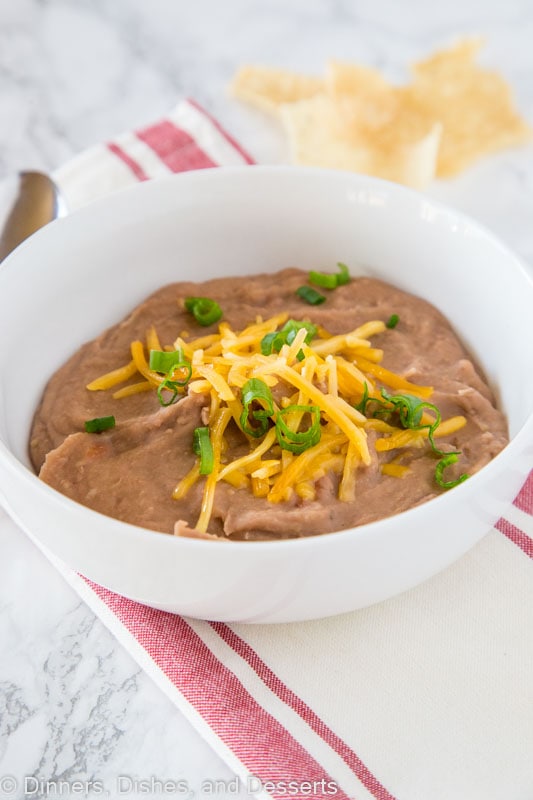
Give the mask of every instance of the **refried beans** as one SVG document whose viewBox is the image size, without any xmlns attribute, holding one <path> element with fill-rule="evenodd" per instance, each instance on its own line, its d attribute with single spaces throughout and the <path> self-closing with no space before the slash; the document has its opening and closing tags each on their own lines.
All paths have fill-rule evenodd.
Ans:
<svg viewBox="0 0 533 800">
<path fill-rule="evenodd" d="M 134 309 L 128 317 L 82 347 L 51 377 L 34 417 L 30 443 L 31 460 L 41 479 L 73 500 L 111 517 L 160 532 L 244 540 L 293 538 L 336 531 L 389 516 L 430 500 L 446 490 L 435 480 L 435 468 L 444 453 L 458 453 L 446 463 L 446 482 L 475 473 L 491 460 L 508 442 L 507 424 L 482 373 L 440 312 L 426 301 L 371 277 L 356 277 L 332 290 L 318 289 L 327 300 L 311 306 L 295 292 L 309 281 L 308 273 L 292 267 L 273 274 L 216 279 L 201 283 L 177 283 L 161 288 Z M 314 431 L 321 439 L 314 467 L 277 497 L 273 487 L 307 445 L 284 449 L 277 440 L 250 469 L 234 471 L 232 479 L 214 481 L 212 474 L 198 474 L 199 450 L 193 446 L 194 430 L 207 427 L 224 404 L 215 394 L 215 378 L 201 360 L 217 337 L 229 339 L 229 355 L 215 355 L 213 361 L 228 386 L 232 352 L 248 355 L 247 344 L 230 345 L 240 331 L 274 318 L 281 330 L 284 319 L 312 323 L 315 338 L 292 356 L 292 374 L 311 375 L 315 394 L 310 398 L 302 388 L 266 368 L 254 374 L 264 383 L 279 414 L 286 405 L 298 406 L 302 435 L 290 441 L 309 440 L 312 412 L 320 398 L 315 391 L 334 396 L 341 417 L 357 427 L 369 454 L 367 462 L 348 440 L 342 442 L 342 424 L 323 411 Z M 177 340 L 202 344 L 191 358 L 194 376 L 165 407 L 154 388 L 113 399 L 113 391 L 145 380 L 137 371 L 118 386 L 97 392 L 85 388 L 97 378 L 131 362 L 131 343 L 145 342 L 153 325 L 162 350 L 173 351 Z M 244 381 L 253 375 L 244 367 L 232 384 L 217 466 L 219 470 L 261 445 L 265 434 L 255 434 L 253 427 L 266 407 L 259 397 L 249 404 L 251 435 L 246 436 L 239 426 Z M 392 425 L 401 430 L 396 408 L 386 398 L 408 395 L 413 403 L 417 386 L 433 388 L 427 402 L 437 408 L 443 421 L 465 418 L 459 427 L 429 443 L 427 435 L 433 412 L 421 406 L 414 416 L 414 439 L 387 450 Z M 222 320 L 201 327 L 185 306 L 185 298 L 201 296 L 217 301 L 223 313 Z M 397 320 L 395 325 L 377 327 L 360 362 L 357 340 L 348 338 L 340 350 L 334 351 L 335 339 L 375 321 Z M 116 426 L 101 433 L 85 433 L 85 421 L 113 414 Z M 283 363 L 290 341 L 255 361 Z M 409 391 L 386 383 L 391 372 L 415 387 Z M 365 404 L 360 383 L 362 373 L 369 374 L 370 400 Z M 210 512 L 204 530 L 198 521 L 209 490 Z M 272 430 L 274 415 L 263 414 L 265 430 Z M 317 341 L 317 354 L 307 358 Z"/>
</svg>

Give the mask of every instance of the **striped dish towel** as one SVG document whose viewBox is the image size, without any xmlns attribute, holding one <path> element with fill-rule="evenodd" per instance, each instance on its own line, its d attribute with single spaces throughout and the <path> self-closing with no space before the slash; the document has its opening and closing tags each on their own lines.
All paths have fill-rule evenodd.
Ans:
<svg viewBox="0 0 533 800">
<path fill-rule="evenodd" d="M 533 479 L 531 475 L 509 512 L 480 543 L 452 567 L 418 587 L 380 605 L 325 620 L 291 624 L 247 626 L 192 620 L 140 606 L 57 566 L 81 596 L 242 780 L 243 786 L 258 797 L 335 798 L 343 800 L 533 800 Z M 196 103 L 185 100 L 166 119 L 87 151 L 55 174 L 71 209 L 130 183 L 173 172 L 229 164 L 253 163 L 244 150 Z"/>
</svg>

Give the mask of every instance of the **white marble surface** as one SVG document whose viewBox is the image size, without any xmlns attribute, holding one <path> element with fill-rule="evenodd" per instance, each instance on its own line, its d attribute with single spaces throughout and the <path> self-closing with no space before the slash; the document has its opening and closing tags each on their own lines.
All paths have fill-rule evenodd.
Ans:
<svg viewBox="0 0 533 800">
<path fill-rule="evenodd" d="M 24 168 L 54 169 L 87 146 L 162 115 L 183 96 L 193 96 L 217 117 L 260 162 L 280 162 L 286 158 L 285 145 L 273 122 L 228 98 L 225 87 L 237 65 L 252 61 L 319 73 L 328 57 L 352 59 L 382 68 L 392 78 L 404 77 L 406 64 L 464 33 L 480 33 L 487 38 L 482 60 L 503 72 L 513 86 L 522 112 L 533 122 L 533 3 L 529 0 L 451 0 L 437 5 L 423 0 L 200 0 L 69 0 L 0 0 L 0 179 Z M 112 796 L 147 797 L 144 791 L 121 792 L 116 782 L 119 775 L 188 781 L 197 798 L 202 779 L 232 779 L 232 774 L 118 644 L 28 540 L 0 521 L 0 796 L 51 797 L 51 791 L 25 792 L 23 784 L 9 795 L 1 776 L 38 776 L 43 780 L 100 781 Z M 523 148 L 488 158 L 456 180 L 432 184 L 427 193 L 462 209 L 487 225 L 533 265 L 533 149 Z M 246 797 L 229 789 L 216 797 Z"/>
</svg>

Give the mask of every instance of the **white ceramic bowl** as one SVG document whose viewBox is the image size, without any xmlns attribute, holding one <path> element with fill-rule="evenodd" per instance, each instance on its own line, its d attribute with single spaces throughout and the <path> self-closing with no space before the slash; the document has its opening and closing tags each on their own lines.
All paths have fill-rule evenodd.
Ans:
<svg viewBox="0 0 533 800">
<path fill-rule="evenodd" d="M 69 566 L 117 593 L 165 610 L 214 620 L 260 622 L 288 621 L 326 616 L 375 603 L 416 585 L 457 559 L 487 532 L 517 492 L 532 463 L 533 423 L 533 284 L 517 258 L 502 243 L 475 222 L 412 191 L 385 182 L 344 173 L 290 168 L 249 167 L 199 171 L 135 186 L 48 226 L 18 248 L 0 267 L 0 482 L 3 504 L 24 529 Z M 357 272 L 372 274 L 435 303 L 448 317 L 470 350 L 480 360 L 509 420 L 512 442 L 483 470 L 453 490 L 428 503 L 385 520 L 341 532 L 281 542 L 218 542 L 181 539 L 122 523 L 76 504 L 39 481 L 28 464 L 27 445 L 32 416 L 47 379 L 79 345 L 122 317 L 145 296 L 166 282 L 281 269 L 289 265 L 322 269 L 341 260 Z"/>
</svg>

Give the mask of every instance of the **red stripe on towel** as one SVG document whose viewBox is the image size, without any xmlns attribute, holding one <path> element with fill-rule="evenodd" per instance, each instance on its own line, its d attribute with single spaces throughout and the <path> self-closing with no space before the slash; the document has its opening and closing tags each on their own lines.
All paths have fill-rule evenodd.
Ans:
<svg viewBox="0 0 533 800">
<path fill-rule="evenodd" d="M 222 664 L 182 617 L 147 607 L 118 595 L 86 579 L 91 588 L 142 646 L 160 669 L 226 745 L 231 749 L 250 772 L 262 780 L 277 783 L 290 780 L 299 783 L 329 781 L 336 787 L 335 800 L 350 800 L 336 783 L 278 721 L 262 708 L 231 671 Z M 273 798 L 287 797 L 287 790 L 271 791 Z"/>
<path fill-rule="evenodd" d="M 245 162 L 251 165 L 255 164 L 254 160 L 242 147 L 220 124 L 210 113 L 194 100 L 188 97 L 187 102 L 199 112 L 206 117 L 213 126 L 226 140 L 243 158 Z"/>
<path fill-rule="evenodd" d="M 253 649 L 224 623 L 216 622 L 210 622 L 211 626 L 232 649 L 247 662 L 268 688 L 301 717 L 313 731 L 317 734 L 340 756 L 352 770 L 360 782 L 368 789 L 377 800 L 396 800 L 370 771 L 352 749 L 336 734 L 325 723 L 306 703 L 284 684 L 274 672 L 267 666 Z"/>
<path fill-rule="evenodd" d="M 533 540 L 521 530 L 508 521 L 502 518 L 496 523 L 495 527 L 511 541 L 521 549 L 527 555 L 531 558 L 533 558 Z"/>
<path fill-rule="evenodd" d="M 533 512 L 533 472 L 532 470 L 514 502 L 518 508 L 527 513 L 532 514 Z"/>
<path fill-rule="evenodd" d="M 139 181 L 144 181 L 149 179 L 149 177 L 144 171 L 142 167 L 133 159 L 119 146 L 115 143 L 112 142 L 107 144 L 107 148 L 111 152 L 130 168 L 131 172 L 136 176 Z"/>
<path fill-rule="evenodd" d="M 136 131 L 136 136 L 154 151 L 163 163 L 174 173 L 218 166 L 198 145 L 196 141 L 185 131 L 179 128 L 168 120 L 164 120 L 154 125 Z"/>
</svg>

